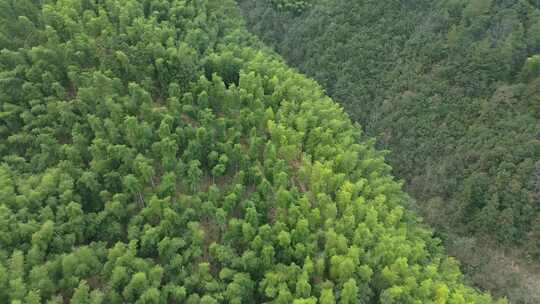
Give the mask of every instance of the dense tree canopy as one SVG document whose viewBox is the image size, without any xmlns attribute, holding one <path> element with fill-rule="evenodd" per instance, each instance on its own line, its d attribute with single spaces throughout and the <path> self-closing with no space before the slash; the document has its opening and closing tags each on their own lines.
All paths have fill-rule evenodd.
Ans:
<svg viewBox="0 0 540 304">
<path fill-rule="evenodd" d="M 388 158 L 398 177 L 405 180 L 407 190 L 416 199 L 418 208 L 456 254 L 469 263 L 471 274 L 482 273 L 476 281 L 486 287 L 486 275 L 493 281 L 501 281 L 491 288 L 498 292 L 514 284 L 512 278 L 503 279 L 504 274 L 485 268 L 483 260 L 491 254 L 476 248 L 469 255 L 461 239 L 466 238 L 503 252 L 514 251 L 524 261 L 538 265 L 540 257 L 540 202 L 538 177 L 540 173 L 540 7 L 539 1 L 453 0 L 425 1 L 347 1 L 343 0 L 315 1 L 299 13 L 275 8 L 271 0 L 240 1 L 251 29 L 283 55 L 288 62 L 321 83 L 329 95 L 342 104 L 351 117 L 364 127 L 367 134 L 377 138 L 379 147 L 393 151 Z M 498 261 L 493 257 L 492 262 L 510 268 L 511 261 Z M 517 291 L 515 298 L 529 297 L 528 291 Z M 540 297 L 538 293 L 525 303 L 538 303 Z M 533 284 L 529 289 L 538 291 L 539 285 Z"/>
<path fill-rule="evenodd" d="M 381 146 L 392 151 L 389 159 L 398 176 L 407 181 L 408 190 L 424 203 L 425 216 L 436 226 L 464 233 L 488 236 L 504 246 L 523 245 L 532 257 L 540 258 L 540 234 L 537 223 L 540 219 L 537 180 L 540 166 L 540 7 L 537 1 L 452 0 L 448 1 L 319 1 L 300 15 L 277 10 L 266 0 L 242 1 L 250 27 L 267 42 L 273 45 L 289 62 L 320 82 L 331 96 L 342 103 L 348 113 L 365 127 L 368 135 L 376 136 Z"/>
<path fill-rule="evenodd" d="M 234 2 L 226 0 L 112 0 L 100 1 L 78 0 L 0 0 L 0 237 L 0 303 L 20 303 L 282 303 L 492 303 L 491 297 L 464 285 L 457 264 L 443 254 L 438 243 L 405 208 L 408 199 L 390 173 L 382 152 L 378 152 L 336 103 L 324 95 L 319 85 L 289 68 L 245 31 Z"/>
</svg>

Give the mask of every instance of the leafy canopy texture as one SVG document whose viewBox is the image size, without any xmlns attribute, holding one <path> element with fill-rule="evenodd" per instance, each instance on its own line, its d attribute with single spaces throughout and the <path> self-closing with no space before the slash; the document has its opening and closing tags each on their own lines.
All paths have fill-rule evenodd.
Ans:
<svg viewBox="0 0 540 304">
<path fill-rule="evenodd" d="M 407 189 L 418 200 L 427 220 L 440 230 L 488 239 L 505 248 L 522 247 L 533 258 L 540 259 L 540 1 L 451 0 L 375 1 L 320 0 L 299 15 L 275 9 L 272 0 L 241 1 L 250 28 L 278 50 L 290 63 L 317 80 L 333 98 L 339 101 L 354 120 L 362 124 L 369 136 L 376 136 L 381 147 L 392 150 L 389 160 L 398 177 L 407 181 Z"/>
<path fill-rule="evenodd" d="M 175 1 L 146 0 L 0 1 L 0 249 L 0 303 L 93 303 L 299 303 L 492 303 L 491 298 L 464 285 L 456 263 L 442 254 L 437 241 L 404 208 L 407 198 L 372 142 L 360 139 L 360 131 L 316 83 L 292 70 L 245 31 L 234 2 L 221 0 Z"/>
</svg>

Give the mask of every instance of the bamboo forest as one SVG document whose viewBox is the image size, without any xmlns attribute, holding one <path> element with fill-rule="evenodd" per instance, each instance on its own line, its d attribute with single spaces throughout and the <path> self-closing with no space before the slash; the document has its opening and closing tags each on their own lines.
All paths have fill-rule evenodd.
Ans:
<svg viewBox="0 0 540 304">
<path fill-rule="evenodd" d="M 269 0 L 0 0 L 0 304 L 176 304 L 258 303 L 297 304 L 478 304 L 540 303 L 540 284 L 540 148 L 540 2 L 536 0 L 413 0 L 409 1 Z M 507 259 L 483 261 L 483 257 L 500 255 Z"/>
</svg>

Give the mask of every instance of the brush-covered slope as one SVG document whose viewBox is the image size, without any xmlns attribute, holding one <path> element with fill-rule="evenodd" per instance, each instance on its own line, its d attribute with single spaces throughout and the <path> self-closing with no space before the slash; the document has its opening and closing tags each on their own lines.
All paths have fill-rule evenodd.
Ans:
<svg viewBox="0 0 540 304">
<path fill-rule="evenodd" d="M 0 0 L 0 303 L 9 303 L 285 303 L 492 303 L 491 298 L 463 285 L 457 265 L 442 254 L 437 241 L 404 209 L 407 199 L 372 141 L 360 141 L 360 131 L 317 84 L 287 67 L 244 30 L 234 2 L 218 0 L 197 1 L 125 0 L 16 1 Z"/>
<path fill-rule="evenodd" d="M 398 176 L 407 181 L 408 190 L 422 202 L 426 217 L 433 224 L 446 230 L 489 238 L 506 247 L 523 246 L 534 259 L 540 257 L 540 1 L 519 0 L 359 1 L 241 0 L 251 29 L 279 51 L 289 63 L 318 80 L 331 96 L 341 103 L 354 120 L 360 122 L 370 136 L 376 136 L 382 147 L 392 150 L 389 160 Z"/>
</svg>

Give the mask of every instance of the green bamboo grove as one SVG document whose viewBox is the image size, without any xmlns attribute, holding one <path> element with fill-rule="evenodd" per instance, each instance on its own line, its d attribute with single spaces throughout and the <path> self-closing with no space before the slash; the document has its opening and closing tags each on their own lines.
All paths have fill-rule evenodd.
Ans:
<svg viewBox="0 0 540 304">
<path fill-rule="evenodd" d="M 0 0 L 0 303 L 64 303 L 79 304 L 118 303 L 343 303 L 435 303 L 440 304 L 493 303 L 492 298 L 465 285 L 456 262 L 444 255 L 437 241 L 406 208 L 408 200 L 373 141 L 365 138 L 340 107 L 324 94 L 318 84 L 290 68 L 246 31 L 234 2 L 226 0 L 98 0 Z"/>
</svg>

